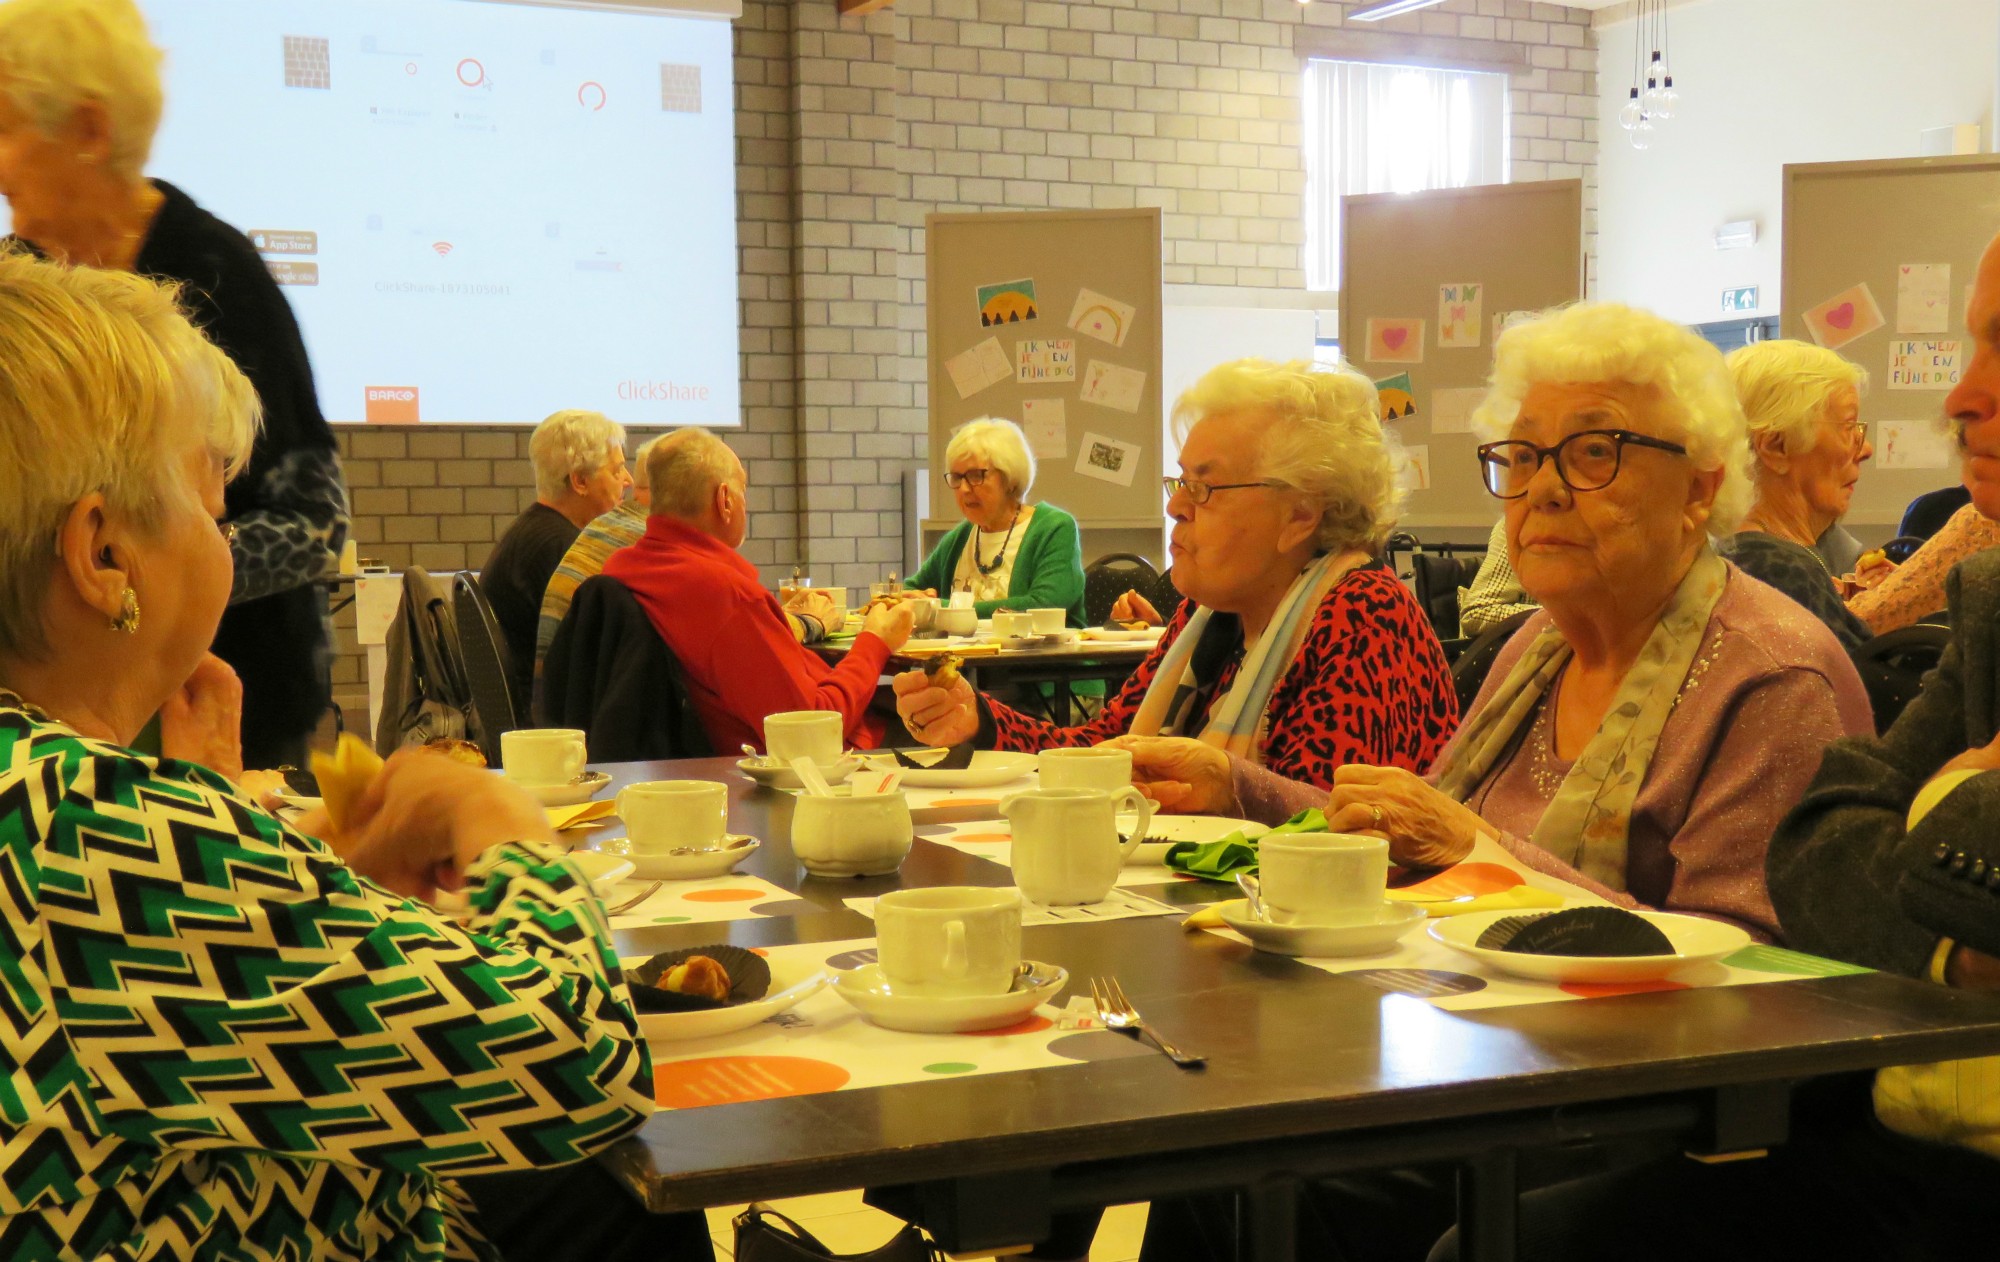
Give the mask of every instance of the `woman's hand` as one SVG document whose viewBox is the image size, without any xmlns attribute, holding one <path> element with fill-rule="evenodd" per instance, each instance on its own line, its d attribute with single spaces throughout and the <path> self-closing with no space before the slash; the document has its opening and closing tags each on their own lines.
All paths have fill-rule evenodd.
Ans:
<svg viewBox="0 0 2000 1262">
<path fill-rule="evenodd" d="M 912 635 L 914 628 L 914 611 L 908 603 L 897 603 L 872 606 L 865 615 L 862 632 L 874 634 L 884 642 L 892 653 L 900 650 Z"/>
<path fill-rule="evenodd" d="M 830 631 L 839 630 L 833 625 L 835 607 L 831 596 L 822 589 L 799 589 L 784 605 L 787 612 L 811 616 Z"/>
<path fill-rule="evenodd" d="M 464 884 L 464 871 L 488 848 L 506 841 L 555 839 L 544 810 L 532 797 L 503 778 L 452 759 L 414 748 L 396 752 L 357 802 L 340 851 L 351 867 L 391 891 L 429 901 L 439 888 L 456 889 Z"/>
<path fill-rule="evenodd" d="M 213 653 L 205 655 L 188 679 L 167 700 L 161 709 L 161 751 L 164 756 L 204 766 L 234 781 L 241 781 L 244 772 L 241 739 L 242 713 L 242 687 L 232 668 Z"/>
<path fill-rule="evenodd" d="M 1149 601 L 1135 590 L 1128 590 L 1119 596 L 1110 610 L 1109 620 L 1119 622 L 1143 621 L 1149 626 L 1159 626 L 1163 624 L 1163 618 Z"/>
<path fill-rule="evenodd" d="M 1124 735 L 1104 742 L 1102 747 L 1126 750 L 1133 756 L 1133 784 L 1167 812 L 1179 814 L 1230 814 L 1239 810 L 1228 753 L 1216 746 L 1192 738 Z"/>
<path fill-rule="evenodd" d="M 929 677 L 923 670 L 911 670 L 895 676 L 892 683 L 899 715 L 913 736 L 924 744 L 935 747 L 955 746 L 971 739 L 978 732 L 979 722 L 976 694 L 970 684 L 961 676 L 946 689 L 933 686 Z"/>
<path fill-rule="evenodd" d="M 1407 866 L 1441 867 L 1456 863 L 1469 853 L 1484 822 L 1474 812 L 1403 769 L 1352 765 L 1338 768 L 1326 813 L 1330 831 L 1381 836 L 1389 840 L 1391 860 Z"/>
</svg>

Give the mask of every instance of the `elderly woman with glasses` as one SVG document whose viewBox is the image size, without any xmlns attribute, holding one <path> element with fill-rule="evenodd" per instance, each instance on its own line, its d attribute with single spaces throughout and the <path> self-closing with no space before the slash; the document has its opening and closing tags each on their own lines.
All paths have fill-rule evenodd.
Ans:
<svg viewBox="0 0 2000 1262">
<path fill-rule="evenodd" d="M 1542 607 L 1498 657 L 1462 727 L 1426 780 L 1400 767 L 1344 767 L 1330 793 L 1181 741 L 1135 748 L 1138 779 L 1165 782 L 1160 795 L 1203 809 L 1279 821 L 1307 805 L 1325 806 L 1332 829 L 1386 835 L 1396 862 L 1435 867 L 1462 859 L 1481 835 L 1494 838 L 1527 865 L 1586 887 L 1618 904 L 1694 912 L 1734 921 L 1767 940 L 1779 931 L 1764 879 L 1764 852 L 1777 823 L 1803 792 L 1831 740 L 1873 731 L 1868 701 L 1852 664 L 1828 631 L 1796 604 L 1718 557 L 1709 540 L 1733 531 L 1750 499 L 1746 426 L 1721 355 L 1687 328 L 1617 304 L 1579 304 L 1510 330 L 1499 340 L 1492 388 L 1476 419 L 1503 437 L 1478 449 L 1485 487 L 1505 503 L 1507 547 L 1525 593 Z"/>
<path fill-rule="evenodd" d="M 946 481 L 965 520 L 946 534 L 907 583 L 907 595 L 932 595 L 947 600 L 954 593 L 969 593 L 981 618 L 999 609 L 1065 608 L 1070 626 L 1083 626 L 1084 581 L 1079 532 L 1074 516 L 1049 503 L 1026 504 L 1036 474 L 1036 463 L 1020 427 L 1006 419 L 986 418 L 965 423 L 953 432 L 946 451 Z"/>
<path fill-rule="evenodd" d="M 1820 347 L 1790 339 L 1752 343 L 1732 353 L 1726 360 L 1747 422 L 1754 461 L 1756 500 L 1737 533 L 1718 545 L 1718 551 L 1744 571 L 1796 600 L 1829 628 L 1847 649 L 1855 648 L 1872 636 L 1870 626 L 1848 608 L 1832 569 L 1814 542 L 1846 514 L 1863 463 L 1874 454 L 1859 416 L 1860 393 L 1868 381 L 1865 370 Z"/>
<path fill-rule="evenodd" d="M 945 690 L 914 670 L 895 679 L 899 711 L 914 736 L 928 744 L 1021 750 L 1090 745 L 1134 734 L 1186 734 L 1206 748 L 1326 789 L 1336 768 L 1353 761 L 1423 771 L 1443 746 L 1457 722 L 1457 704 L 1442 651 L 1416 600 L 1375 557 L 1393 525 L 1398 496 L 1372 386 L 1354 371 L 1316 371 L 1311 365 L 1246 359 L 1214 368 L 1179 398 L 1175 408 L 1182 475 L 1166 479 L 1174 586 L 1186 596 L 1159 643 L 1092 723 L 1060 728 L 977 694 L 961 679 Z"/>
</svg>

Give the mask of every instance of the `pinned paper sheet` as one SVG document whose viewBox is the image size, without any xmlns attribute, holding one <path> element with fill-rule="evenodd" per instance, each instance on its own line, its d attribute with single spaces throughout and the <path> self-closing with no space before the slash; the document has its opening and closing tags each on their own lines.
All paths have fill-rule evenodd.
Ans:
<svg viewBox="0 0 2000 1262">
<path fill-rule="evenodd" d="M 990 337 L 971 348 L 947 360 L 945 366 L 962 400 L 1013 376 L 1014 369 L 997 338 Z"/>
<path fill-rule="evenodd" d="M 1950 329 L 1950 264 L 1918 264 L 1906 263 L 1899 266 L 1896 332 L 1904 334 L 1945 333 Z"/>
<path fill-rule="evenodd" d="M 1076 339 L 1032 339 L 1019 342 L 1016 347 L 1016 380 L 1024 384 L 1076 380 Z"/>
<path fill-rule="evenodd" d="M 1895 340 L 1890 343 L 1888 388 L 1892 390 L 1946 390 L 1958 385 L 1962 372 L 1962 343 L 1957 339 L 1944 340 L 1924 339 L 1920 340 Z"/>
<path fill-rule="evenodd" d="M 1366 321 L 1364 359 L 1371 362 L 1422 363 L 1424 355 L 1425 320 L 1420 319 L 1393 319 L 1371 318 Z"/>
<path fill-rule="evenodd" d="M 1023 429 L 1027 437 L 1031 453 L 1038 459 L 1062 459 L 1067 455 L 1066 414 L 1064 399 L 1037 399 L 1023 401 Z"/>
<path fill-rule="evenodd" d="M 1951 435 L 1941 422 L 1921 420 L 1877 422 L 1874 463 L 1880 468 L 1921 469 L 1942 469 L 1952 465 L 1955 452 Z"/>
<path fill-rule="evenodd" d="M 400 608 L 403 585 L 401 577 L 380 575 L 359 577 L 355 584 L 356 634 L 358 643 L 365 645 L 380 645 L 385 643 L 390 629 Z"/>
<path fill-rule="evenodd" d="M 1119 347 L 1124 345 L 1136 313 L 1132 306 L 1086 288 L 1081 290 L 1068 321 L 1068 327 L 1086 335 Z"/>
<path fill-rule="evenodd" d="M 1021 279 L 997 284 L 977 287 L 977 301 L 980 309 L 982 326 L 988 327 L 1038 320 L 1038 312 L 1034 280 Z"/>
<path fill-rule="evenodd" d="M 1087 431 L 1080 439 L 1076 473 L 1127 487 L 1133 483 L 1141 458 L 1141 449 L 1138 445 Z"/>
<path fill-rule="evenodd" d="M 1440 348 L 1478 348 L 1482 343 L 1483 284 L 1448 284 L 1440 286 L 1438 344 Z"/>
<path fill-rule="evenodd" d="M 1385 423 L 1414 415 L 1417 409 L 1414 401 L 1412 380 L 1409 373 L 1405 372 L 1374 382 L 1378 394 L 1379 410 L 1379 419 Z"/>
<path fill-rule="evenodd" d="M 1429 422 L 1431 435 L 1473 432 L 1472 416 L 1487 393 L 1483 387 L 1433 389 L 1430 396 Z"/>
<path fill-rule="evenodd" d="M 1427 490 L 1431 487 L 1430 456 L 1428 445 L 1421 444 L 1404 447 L 1395 462 L 1396 475 L 1400 486 L 1407 491 Z"/>
<path fill-rule="evenodd" d="M 1885 321 L 1868 285 L 1863 283 L 1843 291 L 1807 310 L 1802 317 L 1816 343 L 1827 349 L 1835 350 L 1884 326 Z"/>
<path fill-rule="evenodd" d="M 1142 401 L 1146 379 L 1146 372 L 1094 359 L 1086 368 L 1079 394 L 1080 401 L 1136 414 Z"/>
</svg>

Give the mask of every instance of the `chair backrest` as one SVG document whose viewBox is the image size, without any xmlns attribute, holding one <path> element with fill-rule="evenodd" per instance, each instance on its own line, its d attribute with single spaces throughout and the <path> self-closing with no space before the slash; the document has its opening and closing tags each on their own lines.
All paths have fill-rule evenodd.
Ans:
<svg viewBox="0 0 2000 1262">
<path fill-rule="evenodd" d="M 1470 586 L 1477 575 L 1484 556 L 1464 556 L 1417 552 L 1410 556 L 1414 592 L 1440 640 L 1456 638 L 1460 634 L 1459 589 Z"/>
<path fill-rule="evenodd" d="M 1468 714 L 1495 660 L 1507 642 L 1534 614 L 1536 610 L 1524 610 L 1491 627 L 1470 642 L 1452 665 L 1454 686 L 1459 698 L 1461 716 Z"/>
<path fill-rule="evenodd" d="M 688 692 L 680 665 L 628 588 L 601 573 L 580 583 L 544 659 L 539 718 L 550 725 L 583 729 L 592 762 L 646 761 L 710 756 L 714 750 Z"/>
<path fill-rule="evenodd" d="M 512 665 L 505 639 L 475 574 L 461 571 L 454 580 L 453 593 L 459 640 L 473 702 L 474 728 L 471 738 L 479 745 L 491 768 L 502 767 L 501 734 L 527 725 L 526 720 L 514 695 Z"/>
<path fill-rule="evenodd" d="M 1878 735 L 1886 732 L 1921 689 L 1925 678 L 1938 663 L 1951 636 L 1951 629 L 1945 626 L 1921 623 L 1887 632 L 1856 647 L 1851 655 L 1870 699 Z"/>
<path fill-rule="evenodd" d="M 1135 590 L 1150 598 L 1160 577 L 1155 568 L 1146 558 L 1130 553 L 1114 553 L 1099 558 L 1088 565 L 1084 572 L 1084 602 L 1086 622 L 1091 625 L 1103 624 L 1117 599 L 1127 590 Z"/>
</svg>

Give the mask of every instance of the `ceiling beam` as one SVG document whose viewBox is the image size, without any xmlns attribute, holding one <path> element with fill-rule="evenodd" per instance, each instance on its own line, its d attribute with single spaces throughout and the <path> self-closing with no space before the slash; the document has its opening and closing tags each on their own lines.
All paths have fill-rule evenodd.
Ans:
<svg viewBox="0 0 2000 1262">
<path fill-rule="evenodd" d="M 869 14 L 892 6 L 895 0 L 838 0 L 838 12 L 844 16 L 857 16 Z"/>
</svg>

